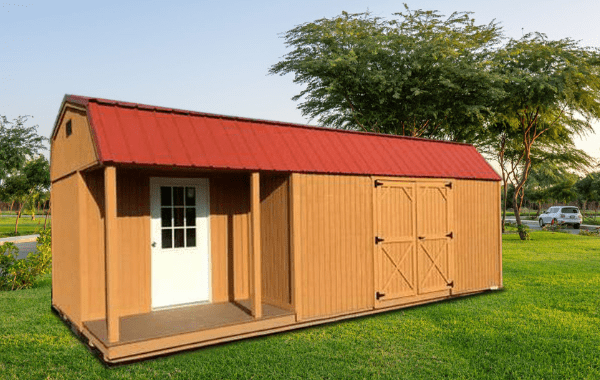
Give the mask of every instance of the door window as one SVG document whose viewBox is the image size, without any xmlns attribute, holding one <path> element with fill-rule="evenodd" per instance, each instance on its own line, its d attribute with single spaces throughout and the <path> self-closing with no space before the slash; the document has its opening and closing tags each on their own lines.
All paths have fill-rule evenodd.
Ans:
<svg viewBox="0 0 600 380">
<path fill-rule="evenodd" d="M 174 248 L 196 247 L 196 188 L 191 186 L 161 186 L 160 190 L 161 206 L 161 225 L 162 249 Z"/>
</svg>

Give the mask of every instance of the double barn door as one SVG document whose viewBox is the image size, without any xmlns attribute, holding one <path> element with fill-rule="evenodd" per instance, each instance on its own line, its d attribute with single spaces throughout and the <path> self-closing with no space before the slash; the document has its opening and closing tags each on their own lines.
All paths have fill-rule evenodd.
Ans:
<svg viewBox="0 0 600 380">
<path fill-rule="evenodd" d="M 385 307 L 410 301 L 410 299 L 437 292 L 448 292 L 453 286 L 453 246 L 452 183 L 448 181 L 396 181 L 376 180 L 374 197 L 375 209 L 375 250 L 374 271 L 376 307 Z"/>
</svg>

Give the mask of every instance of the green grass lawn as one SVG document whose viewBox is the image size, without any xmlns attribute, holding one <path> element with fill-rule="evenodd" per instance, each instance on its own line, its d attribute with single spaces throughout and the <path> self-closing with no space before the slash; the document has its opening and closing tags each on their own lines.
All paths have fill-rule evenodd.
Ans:
<svg viewBox="0 0 600 380">
<path fill-rule="evenodd" d="M 523 211 L 520 213 L 521 217 L 531 217 L 537 215 L 537 212 L 535 211 Z M 515 215 L 514 211 L 507 211 L 506 214 L 507 217 L 509 217 L 513 218 Z"/>
<path fill-rule="evenodd" d="M 1 210 L 0 215 L 17 215 L 18 211 Z M 46 214 L 46 210 L 44 209 L 36 209 L 36 215 L 44 215 Z"/>
<path fill-rule="evenodd" d="M 48 275 L 35 289 L 0 293 L 0 379 L 169 379 L 324 378 L 489 379 L 600 379 L 600 239 L 561 233 L 532 232 L 530 241 L 521 242 L 515 234 L 504 236 L 504 290 L 286 333 L 211 347 L 106 370 L 50 311 L 50 279 Z"/>
<path fill-rule="evenodd" d="M 37 233 L 38 230 L 43 228 L 44 224 L 44 218 L 36 217 L 36 219 L 32 220 L 30 214 L 29 216 L 25 215 L 19 219 L 18 231 L 18 235 L 28 235 Z M 16 217 L 0 217 L 0 238 L 5 237 L 14 236 L 14 229 Z M 48 220 L 48 225 L 50 225 L 50 217 Z"/>
</svg>

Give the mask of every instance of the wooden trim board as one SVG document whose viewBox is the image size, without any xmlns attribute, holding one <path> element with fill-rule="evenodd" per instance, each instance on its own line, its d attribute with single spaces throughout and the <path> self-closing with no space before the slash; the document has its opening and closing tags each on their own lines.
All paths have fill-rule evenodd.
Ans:
<svg viewBox="0 0 600 380">
<path fill-rule="evenodd" d="M 119 251 L 117 243 L 118 236 L 117 217 L 117 197 L 116 168 L 113 166 L 107 166 L 104 170 L 105 198 L 105 235 L 106 285 L 106 320 L 109 340 L 115 342 L 119 340 L 119 317 L 117 305 L 119 295 L 118 272 L 119 268 L 118 257 Z"/>
</svg>

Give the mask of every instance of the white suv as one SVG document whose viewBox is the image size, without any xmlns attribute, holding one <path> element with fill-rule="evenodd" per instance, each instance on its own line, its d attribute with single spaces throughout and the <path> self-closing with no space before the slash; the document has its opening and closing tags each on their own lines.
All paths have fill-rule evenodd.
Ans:
<svg viewBox="0 0 600 380">
<path fill-rule="evenodd" d="M 582 221 L 582 215 L 577 207 L 567 206 L 555 206 L 549 208 L 546 212 L 540 215 L 539 220 L 539 224 L 541 228 L 546 224 L 572 224 L 575 229 L 579 229 Z"/>
</svg>

